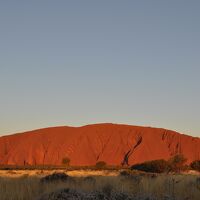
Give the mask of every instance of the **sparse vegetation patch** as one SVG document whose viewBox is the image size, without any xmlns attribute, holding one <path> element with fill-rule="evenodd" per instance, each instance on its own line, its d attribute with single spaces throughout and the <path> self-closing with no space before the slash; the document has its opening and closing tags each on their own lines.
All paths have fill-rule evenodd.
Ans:
<svg viewBox="0 0 200 200">
<path fill-rule="evenodd" d="M 195 160 L 197 161 L 193 161 L 190 166 L 191 166 L 191 169 L 196 170 L 200 172 L 200 160 Z"/>
</svg>

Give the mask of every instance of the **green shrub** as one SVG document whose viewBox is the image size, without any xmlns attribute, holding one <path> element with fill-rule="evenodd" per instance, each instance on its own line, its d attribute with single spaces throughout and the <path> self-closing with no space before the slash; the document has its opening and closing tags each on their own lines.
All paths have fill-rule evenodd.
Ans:
<svg viewBox="0 0 200 200">
<path fill-rule="evenodd" d="M 95 166 L 97 169 L 101 169 L 106 167 L 107 163 L 106 165 L 106 162 L 102 161 L 98 161 L 100 162 L 97 162 Z"/>
<path fill-rule="evenodd" d="M 62 159 L 62 164 L 68 166 L 70 165 L 70 159 L 67 157 L 66 157 Z"/>
<path fill-rule="evenodd" d="M 193 161 L 190 165 L 190 167 L 194 170 L 200 171 L 200 160 L 195 160 L 197 161 Z"/>
<path fill-rule="evenodd" d="M 168 162 L 162 159 L 158 160 L 149 161 L 139 164 L 134 165 L 130 168 L 133 170 L 138 170 L 147 172 L 156 173 L 161 173 L 165 172 L 169 169 L 169 165 Z"/>
</svg>

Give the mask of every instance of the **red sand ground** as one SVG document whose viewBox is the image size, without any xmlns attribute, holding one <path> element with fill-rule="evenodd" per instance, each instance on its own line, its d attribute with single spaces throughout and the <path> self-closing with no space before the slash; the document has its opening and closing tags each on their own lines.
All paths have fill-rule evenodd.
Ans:
<svg viewBox="0 0 200 200">
<path fill-rule="evenodd" d="M 200 159 L 200 138 L 196 138 L 165 129 L 133 126 L 126 125 L 104 124 L 98 124 L 74 128 L 75 127 L 59 127 L 42 129 L 13 135 L 0 137 L 0 164 L 19 165 L 24 165 L 24 163 L 32 165 L 41 165 L 45 164 L 50 165 L 61 165 L 63 158 L 67 157 L 71 160 L 70 165 L 77 166 L 85 165 L 86 166 L 94 165 L 99 161 L 104 161 L 110 165 L 120 165 L 124 162 L 125 163 L 134 164 L 149 160 L 162 159 L 167 159 L 176 154 L 183 153 L 187 158 L 189 163 L 194 160 Z"/>
</svg>

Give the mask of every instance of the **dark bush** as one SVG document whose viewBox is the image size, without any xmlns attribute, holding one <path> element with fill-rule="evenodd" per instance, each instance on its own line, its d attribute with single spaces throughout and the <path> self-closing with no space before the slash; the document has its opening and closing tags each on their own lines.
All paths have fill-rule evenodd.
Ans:
<svg viewBox="0 0 200 200">
<path fill-rule="evenodd" d="M 193 170 L 200 171 L 200 160 L 195 160 L 197 161 L 193 161 L 190 166 Z"/>
<path fill-rule="evenodd" d="M 46 183 L 60 181 L 66 181 L 70 179 L 72 177 L 70 177 L 64 173 L 53 173 L 55 174 L 48 175 L 40 179 L 40 180 L 42 183 Z"/>
<path fill-rule="evenodd" d="M 120 175 L 123 176 L 129 176 L 130 175 L 129 171 L 124 170 L 120 172 Z"/>
<path fill-rule="evenodd" d="M 167 161 L 162 159 L 161 160 L 157 160 L 149 161 L 139 164 L 134 165 L 130 168 L 133 170 L 137 170 L 154 173 L 172 172 L 178 172 L 183 171 L 188 169 L 188 167 L 186 164 L 187 159 L 181 154 L 178 154 L 174 156 Z M 198 162 L 196 163 L 194 163 L 193 166 L 198 167 Z"/>
<path fill-rule="evenodd" d="M 96 163 L 95 167 L 98 169 L 102 169 L 106 167 L 106 162 L 102 161 L 100 161 Z"/>
<path fill-rule="evenodd" d="M 129 169 L 125 169 L 125 170 L 120 171 L 120 176 L 125 176 L 123 177 L 131 176 L 135 176 L 140 175 L 145 173 L 140 171 L 140 172 L 137 170 Z"/>
<path fill-rule="evenodd" d="M 186 169 L 186 165 L 185 165 L 187 161 L 187 159 L 183 156 L 185 155 L 179 154 L 176 155 L 171 158 L 170 158 L 168 162 L 169 162 L 170 171 L 177 172 L 179 172 Z"/>
<path fill-rule="evenodd" d="M 157 160 L 149 161 L 139 164 L 134 165 L 130 168 L 133 170 L 138 170 L 147 172 L 156 173 L 162 173 L 167 171 L 169 167 L 169 166 L 168 162 L 162 159 L 161 160 Z"/>
</svg>

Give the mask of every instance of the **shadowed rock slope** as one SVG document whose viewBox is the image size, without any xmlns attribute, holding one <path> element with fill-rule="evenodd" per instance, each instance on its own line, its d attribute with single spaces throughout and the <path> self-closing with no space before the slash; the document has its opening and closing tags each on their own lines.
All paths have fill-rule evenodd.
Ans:
<svg viewBox="0 0 200 200">
<path fill-rule="evenodd" d="M 156 159 L 167 159 L 176 154 L 183 153 L 188 160 L 189 163 L 194 160 L 200 159 L 200 138 L 196 138 L 165 129 L 135 126 L 110 124 L 97 124 L 80 127 L 57 127 L 41 129 L 23 133 L 0 137 L 0 164 L 17 165 L 22 165 L 26 164 L 33 165 L 61 165 L 63 158 L 67 157 L 71 160 L 70 165 L 77 166 L 87 166 L 94 165 L 99 161 L 104 161 L 110 165 L 133 164 Z"/>
</svg>

